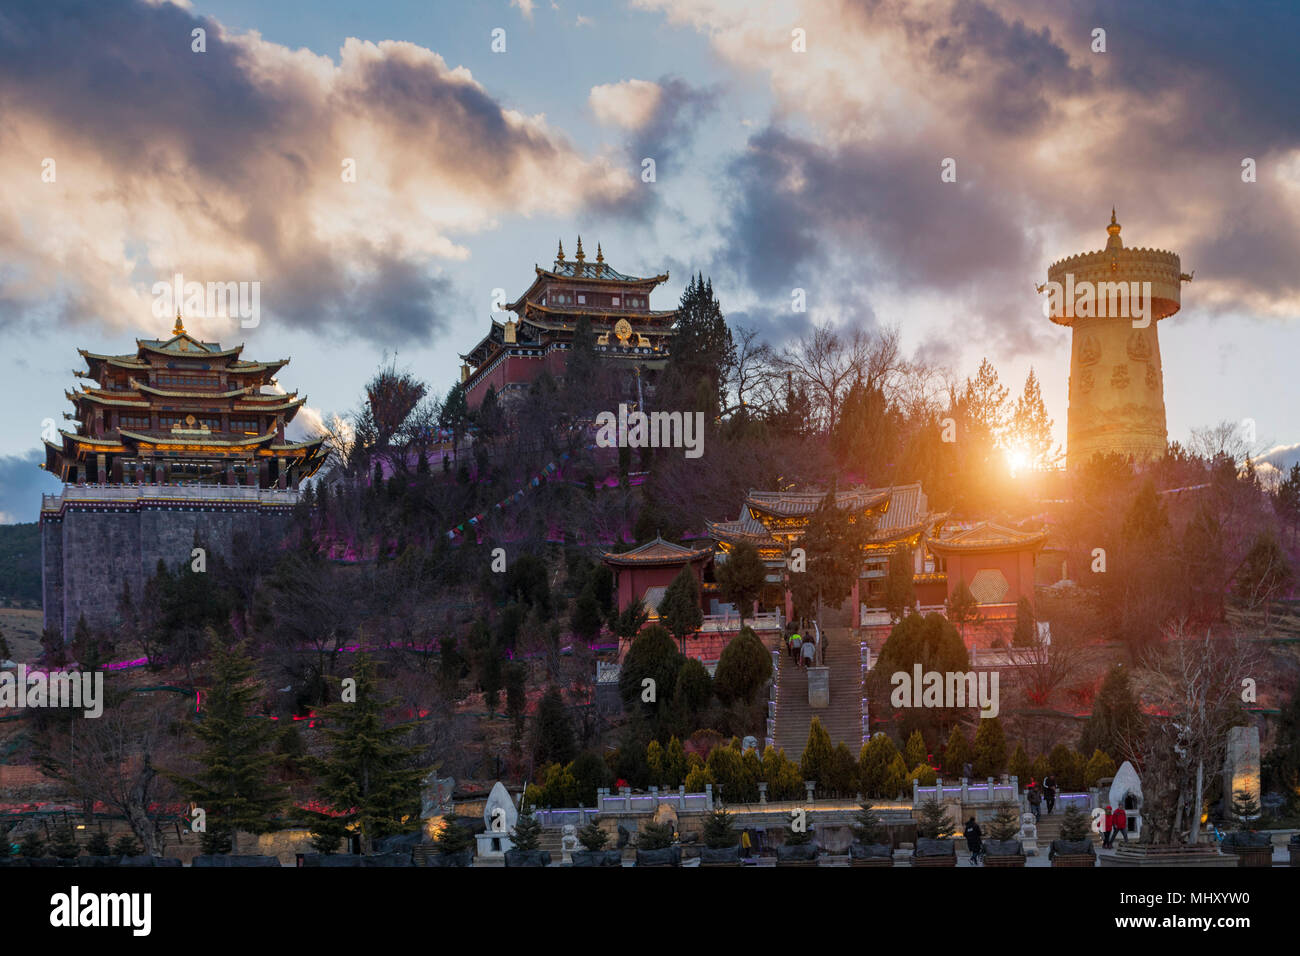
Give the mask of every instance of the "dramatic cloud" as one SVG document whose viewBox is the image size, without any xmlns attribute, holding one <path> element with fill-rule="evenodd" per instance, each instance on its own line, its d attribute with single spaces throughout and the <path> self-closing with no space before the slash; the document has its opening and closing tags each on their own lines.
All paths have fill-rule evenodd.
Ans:
<svg viewBox="0 0 1300 956">
<path fill-rule="evenodd" d="M 495 227 L 497 216 L 617 208 L 635 188 L 631 173 L 620 164 L 582 155 L 544 120 L 504 108 L 463 67 L 452 68 L 438 54 L 410 43 L 346 41 L 336 60 L 267 42 L 256 34 L 234 35 L 175 6 L 113 0 L 92 4 L 46 0 L 9 5 L 0 24 L 0 262 L 0 324 L 26 319 L 95 320 L 117 327 L 155 328 L 151 284 L 179 272 L 194 281 L 259 281 L 264 318 L 297 326 L 337 329 L 394 345 L 426 338 L 444 323 L 445 268 L 469 255 L 457 237 Z M 212 319 L 189 324 L 216 339 L 234 324 Z M 206 52 L 193 52 L 195 28 L 206 30 Z"/>
<path fill-rule="evenodd" d="M 959 341 L 1031 355 L 1047 335 L 1030 286 L 1057 257 L 1102 247 L 1111 204 L 1118 206 L 1126 244 L 1175 249 L 1197 274 L 1188 302 L 1201 312 L 1292 316 L 1300 309 L 1300 114 L 1293 106 L 1300 75 L 1293 39 L 1300 27 L 1300 8 L 1269 6 L 1232 20 L 1226 35 L 1206 25 L 1223 19 L 1221 9 L 1201 3 L 1157 19 L 1143 4 L 991 4 L 976 0 L 768 0 L 634 0 L 634 5 L 663 13 L 669 22 L 698 30 L 737 72 L 767 78 L 775 103 L 772 117 L 730 166 L 723 190 L 729 199 L 719 263 L 761 293 L 778 294 L 796 284 L 834 294 L 854 278 L 871 277 L 866 293 L 883 321 L 910 288 L 914 307 L 929 297 L 952 318 Z M 1258 183 L 1242 182 L 1242 160 L 1249 156 L 1258 164 Z M 1106 53 L 1092 52 L 1093 29 L 1106 29 Z M 943 160 L 955 162 L 956 183 L 940 181 Z M 794 30 L 804 30 L 807 53 L 791 48 Z"/>
</svg>

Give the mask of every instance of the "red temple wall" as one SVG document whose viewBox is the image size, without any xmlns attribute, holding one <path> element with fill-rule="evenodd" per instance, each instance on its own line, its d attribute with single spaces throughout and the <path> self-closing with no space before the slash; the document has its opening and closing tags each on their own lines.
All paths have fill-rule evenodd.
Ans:
<svg viewBox="0 0 1300 956">
<path fill-rule="evenodd" d="M 947 596 L 951 596 L 960 581 L 964 581 L 969 588 L 976 574 L 982 570 L 996 570 L 1001 572 L 1010 587 L 998 603 L 1015 605 L 1019 598 L 1026 597 L 1033 603 L 1035 577 L 1033 552 L 1027 551 L 986 554 L 948 554 L 947 559 Z"/>
</svg>

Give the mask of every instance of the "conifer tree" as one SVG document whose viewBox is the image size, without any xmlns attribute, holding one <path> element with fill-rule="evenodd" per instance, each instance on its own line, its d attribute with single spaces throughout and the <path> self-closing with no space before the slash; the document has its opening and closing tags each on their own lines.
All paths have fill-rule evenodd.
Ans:
<svg viewBox="0 0 1300 956">
<path fill-rule="evenodd" d="M 400 744 L 411 728 L 403 725 L 386 725 L 383 714 L 397 702 L 382 699 L 374 664 L 366 654 L 357 654 L 353 673 L 355 701 L 350 692 L 345 699 L 330 704 L 321 714 L 328 751 L 325 757 L 306 761 L 317 779 L 316 789 L 321 799 L 342 815 L 321 822 L 327 835 L 341 824 L 355 831 L 361 838 L 363 852 L 369 852 L 376 840 L 415 829 L 419 819 L 421 781 L 425 771 L 413 762 L 420 749 Z"/>
<path fill-rule="evenodd" d="M 953 830 L 950 815 L 945 805 L 932 796 L 921 804 L 917 826 L 919 836 L 934 839 L 941 839 L 951 837 Z"/>
<path fill-rule="evenodd" d="M 712 849 L 723 849 L 736 846 L 739 841 L 739 835 L 734 827 L 732 814 L 720 806 L 706 818 L 703 829 L 703 837 L 707 846 Z"/>
<path fill-rule="evenodd" d="M 542 824 L 534 815 L 531 805 L 526 805 L 520 808 L 516 822 L 511 834 L 511 840 L 515 849 L 523 851 L 534 851 L 539 848 L 542 830 Z"/>
<path fill-rule="evenodd" d="M 970 746 L 959 725 L 953 725 L 942 760 L 943 771 L 948 774 L 959 775 L 964 774 L 965 764 L 971 761 L 971 753 Z"/>
<path fill-rule="evenodd" d="M 76 858 L 81 852 L 81 848 L 77 841 L 74 829 L 70 825 L 64 824 L 57 827 L 54 832 L 54 837 L 50 845 L 50 852 L 59 859 L 68 860 Z"/>
<path fill-rule="evenodd" d="M 1038 642 L 1037 628 L 1032 607 L 1027 597 L 1021 597 L 1017 603 L 1017 611 L 1015 628 L 1012 643 L 1016 647 L 1034 647 Z"/>
<path fill-rule="evenodd" d="M 914 767 L 928 762 L 928 753 L 923 736 L 919 730 L 913 730 L 907 741 L 904 750 L 904 757 L 908 765 Z"/>
<path fill-rule="evenodd" d="M 996 776 L 1001 773 L 1006 765 L 1006 745 L 1005 734 L 998 717 L 980 718 L 975 738 L 973 766 L 976 777 Z"/>
<path fill-rule="evenodd" d="M 833 749 L 829 734 L 817 716 L 812 716 L 807 742 L 800 761 L 800 771 L 804 780 L 817 781 L 820 787 L 824 789 L 828 786 L 828 774 L 831 768 L 832 755 Z"/>
<path fill-rule="evenodd" d="M 1079 747 L 1086 752 L 1098 749 L 1108 754 L 1121 754 L 1124 739 L 1133 738 L 1140 730 L 1143 718 L 1137 699 L 1133 692 L 1128 669 L 1115 664 L 1107 673 L 1094 700 L 1092 713 L 1084 727 Z"/>
<path fill-rule="evenodd" d="M 577 839 L 588 852 L 598 852 L 604 849 L 609 839 L 609 833 L 593 820 L 577 831 Z"/>
<path fill-rule="evenodd" d="M 113 842 L 110 855 L 119 857 L 126 856 L 139 856 L 145 851 L 143 847 L 131 833 L 124 833 Z"/>
<path fill-rule="evenodd" d="M 914 582 L 913 553 L 905 544 L 900 544 L 890 553 L 885 586 L 885 605 L 893 622 L 900 621 L 907 611 L 913 608 L 916 602 Z"/>
<path fill-rule="evenodd" d="M 852 828 L 856 842 L 865 845 L 885 843 L 889 841 L 889 832 L 871 803 L 863 802 L 854 816 L 855 822 Z"/>
<path fill-rule="evenodd" d="M 992 840 L 1005 841 L 1015 839 L 1020 829 L 1020 814 L 1016 804 L 1009 802 L 1003 802 L 998 805 L 994 816 L 989 827 L 989 834 Z"/>
<path fill-rule="evenodd" d="M 741 541 L 727 554 L 725 562 L 714 568 L 720 593 L 723 598 L 737 607 L 742 627 L 765 583 L 767 570 L 756 547 L 747 541 Z"/>
<path fill-rule="evenodd" d="M 692 565 L 685 565 L 665 590 L 658 609 L 661 622 L 678 641 L 681 652 L 685 654 L 685 640 L 687 636 L 697 631 L 702 624 L 704 615 L 700 603 L 699 584 Z"/>
<path fill-rule="evenodd" d="M 111 846 L 107 836 L 102 830 L 96 830 L 87 841 L 86 848 L 87 855 L 101 857 L 106 857 L 112 854 Z"/>
<path fill-rule="evenodd" d="M 237 852 L 237 834 L 240 830 L 255 834 L 268 832 L 287 801 L 284 788 L 272 779 L 272 772 L 281 760 L 275 749 L 278 735 L 275 723 L 255 715 L 258 692 L 253 682 L 254 667 L 242 644 L 230 647 L 214 642 L 212 687 L 203 695 L 203 709 L 189 729 L 202 745 L 197 757 L 200 768 L 193 778 L 165 771 L 192 803 L 205 811 L 208 846 L 217 849 L 228 840 L 231 853 Z"/>
<path fill-rule="evenodd" d="M 1090 830 L 1090 823 L 1089 816 L 1077 806 L 1070 804 L 1065 808 L 1060 825 L 1061 839 L 1071 842 L 1078 842 L 1088 838 Z"/>
<path fill-rule="evenodd" d="M 541 697 L 536 714 L 533 747 L 534 760 L 539 766 L 549 763 L 566 764 L 572 761 L 576 753 L 576 744 L 571 720 L 560 690 L 552 685 Z"/>
</svg>

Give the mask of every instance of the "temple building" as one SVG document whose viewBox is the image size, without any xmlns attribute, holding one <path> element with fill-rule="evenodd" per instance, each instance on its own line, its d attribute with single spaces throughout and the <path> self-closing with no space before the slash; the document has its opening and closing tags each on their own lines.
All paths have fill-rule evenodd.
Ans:
<svg viewBox="0 0 1300 956">
<path fill-rule="evenodd" d="M 95 383 L 66 394 L 75 409 L 75 428 L 60 431 L 58 442 L 47 441 L 44 468 L 64 482 L 61 493 L 44 495 L 40 512 L 44 625 L 70 640 L 82 616 L 93 631 L 110 633 L 121 624 L 119 603 L 128 592 L 137 601 L 160 561 L 173 570 L 209 553 L 228 554 L 235 548 L 269 551 L 281 546 L 302 482 L 320 467 L 326 456 L 322 439 L 289 441 L 284 431 L 305 399 L 278 389 L 274 376 L 289 360 L 263 362 L 241 359 L 242 346 L 229 349 L 191 336 L 178 316 L 170 339 L 138 339 L 135 354 L 108 355 L 79 350 L 89 369 L 75 373 Z"/>
<path fill-rule="evenodd" d="M 107 355 L 79 350 L 89 369 L 73 373 L 96 384 L 64 393 L 75 408 L 75 430 L 60 430 L 61 442 L 46 441 L 45 469 L 67 484 L 216 484 L 295 488 L 320 467 L 326 455 L 320 439 L 297 442 L 287 441 L 284 430 L 306 398 L 276 390 L 275 375 L 289 360 L 265 362 L 241 360 L 242 345 L 227 349 L 191 336 L 178 315 L 170 339 L 138 339 L 135 354 Z"/>
<path fill-rule="evenodd" d="M 935 563 L 925 553 L 924 542 L 941 527 L 947 515 L 931 513 L 920 482 L 886 488 L 857 488 L 836 492 L 836 504 L 848 522 L 869 521 L 873 529 L 863 550 L 863 563 L 859 578 L 854 582 L 850 607 L 872 608 L 882 603 L 889 555 L 901 545 L 912 551 L 917 595 L 923 605 L 943 602 L 942 577 L 934 577 Z M 708 523 L 708 532 L 724 555 L 741 540 L 754 544 L 769 570 L 768 581 L 773 587 L 773 597 L 780 592 L 786 618 L 793 616 L 793 597 L 785 585 L 787 560 L 807 528 L 808 521 L 825 496 L 825 491 L 798 492 L 794 491 L 761 492 L 752 490 L 743 503 L 738 520 Z"/>
<path fill-rule="evenodd" d="M 667 362 L 677 310 L 651 310 L 651 291 L 668 279 L 668 272 L 644 278 L 620 273 L 606 263 L 600 245 L 594 262 L 588 262 L 579 236 L 575 258 L 567 260 L 561 243 L 551 269 L 535 266 L 535 279 L 525 292 L 504 308 L 515 315 L 503 323 L 493 319 L 486 336 L 467 353 L 462 354 L 462 383 L 470 409 L 478 408 L 491 385 L 502 398 L 523 392 L 544 370 L 561 380 L 578 318 L 586 314 L 596 337 L 596 353 L 633 371 L 661 369 Z"/>
<path fill-rule="evenodd" d="M 1163 250 L 1124 247 L 1120 227 L 1113 209 L 1105 249 L 1076 255 L 1050 265 L 1047 284 L 1039 287 L 1039 293 L 1051 287 L 1047 312 L 1052 322 L 1072 328 L 1072 345 L 1068 393 L 1067 466 L 1072 469 L 1087 463 L 1096 454 L 1120 454 L 1141 461 L 1163 457 L 1168 443 L 1162 369 L 1157 323 L 1180 310 L 1181 283 L 1192 278 L 1181 272 L 1179 255 Z"/>
<path fill-rule="evenodd" d="M 703 570 L 713 557 L 713 547 L 688 548 L 657 537 L 646 544 L 625 552 L 602 552 L 602 559 L 615 573 L 619 609 L 624 609 L 638 598 L 644 601 L 651 621 L 658 620 L 657 609 L 667 587 L 684 567 L 691 566 L 703 593 L 705 584 Z"/>
</svg>

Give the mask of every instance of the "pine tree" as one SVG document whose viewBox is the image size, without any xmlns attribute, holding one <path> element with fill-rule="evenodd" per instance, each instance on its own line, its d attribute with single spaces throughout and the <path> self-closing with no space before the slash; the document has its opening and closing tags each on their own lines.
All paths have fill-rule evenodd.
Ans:
<svg viewBox="0 0 1300 956">
<path fill-rule="evenodd" d="M 1095 749 L 1084 770 L 1084 784 L 1089 787 L 1096 786 L 1099 780 L 1108 777 L 1113 778 L 1117 771 L 1114 761 L 1106 754 L 1100 750 Z"/>
<path fill-rule="evenodd" d="M 816 781 L 823 790 L 827 787 L 833 749 L 829 734 L 817 716 L 812 716 L 807 742 L 800 761 L 800 771 L 804 780 Z"/>
<path fill-rule="evenodd" d="M 928 762 L 928 753 L 923 736 L 920 730 L 914 730 L 908 738 L 903 752 L 906 763 L 910 766 L 915 767 Z"/>
<path fill-rule="evenodd" d="M 959 580 L 952 593 L 945 602 L 948 619 L 959 628 L 964 641 L 964 627 L 966 622 L 977 620 L 979 603 L 964 580 Z"/>
<path fill-rule="evenodd" d="M 1015 628 L 1012 643 L 1016 647 L 1032 647 L 1038 644 L 1037 629 L 1032 606 L 1027 597 L 1021 597 L 1017 603 L 1017 612 Z"/>
<path fill-rule="evenodd" d="M 739 836 L 733 824 L 732 814 L 720 807 L 714 811 L 706 818 L 703 829 L 703 837 L 707 846 L 712 849 L 723 849 L 736 846 L 739 841 Z"/>
<path fill-rule="evenodd" d="M 989 827 L 989 834 L 991 839 L 1002 841 L 1016 839 L 1020 829 L 1020 819 L 1018 807 L 1014 803 L 1004 802 L 999 804 Z"/>
<path fill-rule="evenodd" d="M 418 825 L 421 781 L 426 771 L 413 763 L 420 748 L 402 746 L 400 742 L 411 729 L 408 725 L 385 726 L 384 713 L 397 702 L 379 698 L 379 684 L 373 662 L 366 654 L 358 654 L 354 665 L 355 701 L 343 700 L 329 705 L 322 713 L 328 755 L 307 762 L 317 779 L 317 792 L 323 801 L 343 814 L 324 822 L 328 834 L 342 823 L 360 835 L 364 852 L 369 852 L 376 840 L 412 830 Z"/>
<path fill-rule="evenodd" d="M 68 860 L 76 858 L 82 851 L 76 839 L 75 830 L 69 825 L 65 824 L 55 828 L 54 837 L 50 845 L 50 852 L 59 859 Z"/>
<path fill-rule="evenodd" d="M 88 855 L 98 857 L 106 857 L 112 855 L 112 849 L 107 836 L 102 830 L 96 830 L 90 837 L 86 845 L 86 851 Z"/>
<path fill-rule="evenodd" d="M 971 761 L 971 753 L 970 746 L 959 725 L 954 725 L 951 732 L 943 755 L 942 762 L 943 769 L 946 774 L 961 776 L 965 774 L 965 764 Z"/>
<path fill-rule="evenodd" d="M 806 825 L 798 829 L 795 826 L 795 820 L 792 819 L 786 823 L 784 844 L 788 846 L 800 846 L 809 844 L 812 839 L 812 834 Z"/>
<path fill-rule="evenodd" d="M 921 803 L 917 825 L 918 835 L 924 837 L 932 839 L 941 839 L 950 837 L 954 831 L 947 808 L 933 796 Z"/>
<path fill-rule="evenodd" d="M 144 848 L 132 834 L 122 834 L 113 842 L 110 855 L 119 857 L 128 856 L 138 856 L 144 853 Z"/>
<path fill-rule="evenodd" d="M 515 825 L 511 834 L 511 840 L 515 849 L 523 851 L 534 851 L 539 849 L 542 831 L 542 823 L 535 817 L 530 804 L 520 808 Z"/>
<path fill-rule="evenodd" d="M 287 800 L 283 787 L 272 779 L 272 771 L 282 759 L 276 752 L 277 731 L 274 723 L 254 715 L 259 691 L 253 683 L 254 667 L 242 644 L 228 648 L 214 641 L 212 686 L 203 697 L 203 709 L 189 729 L 202 742 L 197 758 L 200 768 L 193 778 L 165 771 L 192 803 L 206 811 L 206 838 L 230 842 L 230 852 L 236 852 L 238 830 L 256 834 L 269 832 Z"/>
<path fill-rule="evenodd" d="M 1071 842 L 1078 842 L 1088 838 L 1090 830 L 1090 823 L 1089 816 L 1077 806 L 1072 804 L 1065 807 L 1060 826 L 1061 839 Z"/>
<path fill-rule="evenodd" d="M 750 702 L 761 689 L 772 679 L 772 656 L 751 628 L 743 627 L 737 636 L 728 642 L 718 660 L 712 686 L 719 699 L 725 703 L 735 701 Z"/>
<path fill-rule="evenodd" d="M 593 820 L 588 823 L 577 831 L 577 837 L 584 849 L 590 852 L 598 852 L 604 849 L 609 839 L 609 833 Z"/>
<path fill-rule="evenodd" d="M 892 621 L 900 621 L 906 612 L 914 607 L 916 602 L 914 582 L 913 552 L 904 544 L 900 544 L 890 553 L 887 570 L 884 601 Z"/>
<path fill-rule="evenodd" d="M 863 802 L 855 814 L 853 831 L 856 842 L 865 845 L 877 844 L 889 842 L 889 830 L 883 823 L 879 815 L 871 804 Z"/>
<path fill-rule="evenodd" d="M 838 606 L 849 596 L 861 570 L 863 545 L 871 530 L 871 522 L 864 517 L 850 523 L 837 504 L 836 486 L 834 481 L 811 516 L 798 545 L 805 550 L 806 570 L 790 575 L 791 589 L 797 606 L 814 611 L 820 628 L 823 605 Z"/>
<path fill-rule="evenodd" d="M 1005 735 L 999 719 L 995 717 L 980 719 L 975 737 L 973 767 L 976 777 L 987 777 L 999 775 L 1006 766 L 1006 744 Z"/>
<path fill-rule="evenodd" d="M 26 834 L 19 847 L 19 855 L 24 858 L 37 858 L 46 855 L 46 846 L 39 829 L 33 829 Z"/>
<path fill-rule="evenodd" d="M 1061 456 L 1059 445 L 1053 448 L 1052 433 L 1053 421 L 1048 415 L 1036 374 L 1031 366 L 1021 397 L 1016 402 L 1011 422 L 1009 440 L 1011 445 L 1024 454 L 1031 469 L 1040 471 L 1055 467 Z"/>
<path fill-rule="evenodd" d="M 699 274 L 691 278 L 680 299 L 674 329 L 673 347 L 661 386 L 666 400 L 676 405 L 693 404 L 697 395 L 701 394 L 701 381 L 709 404 L 702 410 L 710 422 L 720 413 L 724 396 L 723 391 L 726 373 L 735 359 L 735 348 L 732 336 L 712 289 L 711 281 Z"/>
<path fill-rule="evenodd" d="M 1108 754 L 1122 753 L 1124 740 L 1133 738 L 1140 732 L 1143 722 L 1142 714 L 1136 697 L 1132 689 L 1128 670 L 1118 663 L 1108 671 L 1093 704 L 1093 711 L 1081 735 L 1080 748 L 1085 751 L 1099 749 Z"/>
<path fill-rule="evenodd" d="M 702 624 L 704 615 L 700 603 L 699 585 L 693 566 L 685 565 L 665 590 L 658 608 L 660 621 L 677 640 L 682 653 L 685 654 L 685 640 L 687 636 L 696 632 Z"/>
<path fill-rule="evenodd" d="M 860 789 L 865 796 L 883 797 L 892 799 L 897 796 L 898 791 L 889 789 L 891 767 L 896 757 L 901 759 L 897 748 L 892 739 L 883 733 L 877 733 L 862 746 L 859 756 Z M 906 765 L 904 761 L 904 772 L 906 775 Z"/>
<path fill-rule="evenodd" d="M 767 570 L 756 547 L 749 542 L 741 541 L 732 547 L 731 551 L 727 553 L 725 562 L 715 566 L 715 574 L 720 594 L 728 602 L 737 606 L 742 627 L 766 581 Z"/>
<path fill-rule="evenodd" d="M 560 690 L 552 685 L 542 696 L 536 713 L 533 752 L 535 762 L 539 765 L 555 762 L 562 765 L 571 762 L 576 752 L 576 744 L 571 720 Z"/>
<path fill-rule="evenodd" d="M 1233 817 L 1245 828 L 1250 821 L 1258 818 L 1260 814 L 1260 802 L 1254 793 L 1243 789 L 1239 789 L 1233 792 L 1231 804 Z"/>
<path fill-rule="evenodd" d="M 1022 742 L 1018 743 L 1009 763 L 1009 773 L 1016 777 L 1019 785 L 1023 787 L 1028 785 L 1032 772 L 1032 765 Z"/>
<path fill-rule="evenodd" d="M 453 818 L 448 818 L 444 823 L 436 842 L 437 849 L 440 855 L 448 856 L 458 854 L 470 849 L 474 845 L 475 839 L 473 833 L 466 827 Z"/>
<path fill-rule="evenodd" d="M 638 831 L 637 848 L 644 850 L 653 850 L 664 849 L 672 845 L 675 835 L 672 824 L 667 822 L 659 823 L 652 823 L 642 824 Z"/>
</svg>

